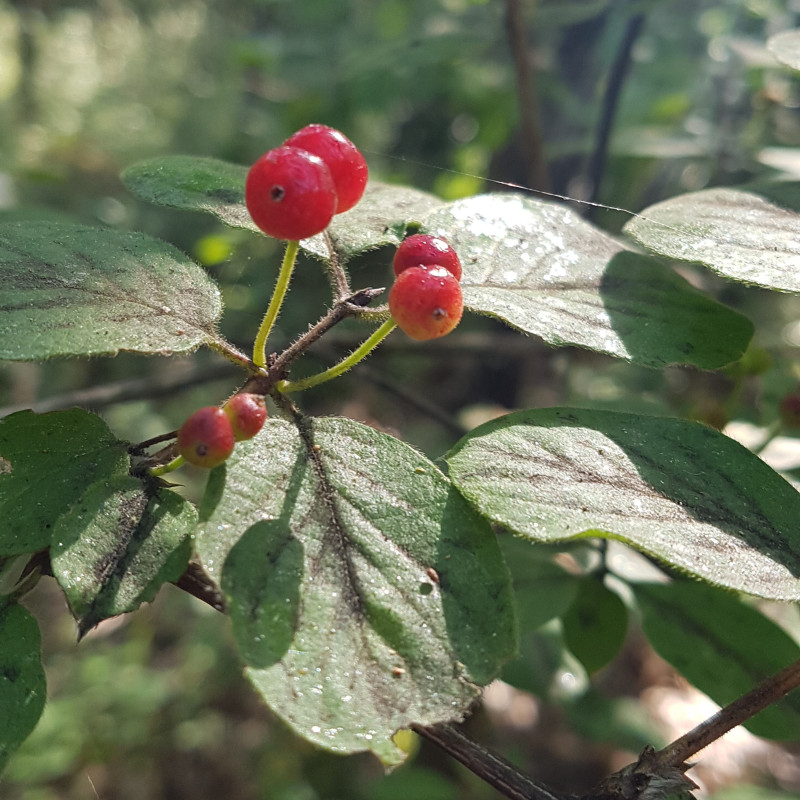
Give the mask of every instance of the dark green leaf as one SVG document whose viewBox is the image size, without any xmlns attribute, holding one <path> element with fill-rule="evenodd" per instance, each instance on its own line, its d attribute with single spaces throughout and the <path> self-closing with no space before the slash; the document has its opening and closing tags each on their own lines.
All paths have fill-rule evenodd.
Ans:
<svg viewBox="0 0 800 800">
<path fill-rule="evenodd" d="M 671 584 L 633 584 L 634 590 L 641 609 L 644 630 L 655 650 L 695 686 L 721 705 L 726 705 L 754 688 L 762 681 L 800 658 L 800 648 L 787 633 L 762 614 L 733 595 L 702 584 L 681 581 Z M 795 692 L 756 715 L 744 725 L 755 734 L 775 739 L 796 739 L 800 724 L 800 693 Z"/>
<path fill-rule="evenodd" d="M 594 576 L 588 576 L 580 584 L 575 601 L 562 618 L 565 643 L 591 675 L 609 663 L 617 654 L 626 636 L 628 618 L 627 609 L 618 595 L 607 587 L 601 580 Z"/>
<path fill-rule="evenodd" d="M 795 70 L 800 70 L 800 30 L 793 30 L 780 33 L 771 37 L 767 42 L 767 46 L 777 60 Z"/>
<path fill-rule="evenodd" d="M 82 635 L 104 619 L 137 609 L 142 603 L 151 601 L 162 584 L 180 578 L 191 555 L 191 536 L 198 518 L 193 506 L 171 491 L 163 490 L 155 492 L 137 479 L 125 475 L 100 480 L 91 485 L 75 502 L 71 510 L 60 519 L 53 532 L 52 562 L 54 574 L 63 588 Z"/>
<path fill-rule="evenodd" d="M 185 352 L 215 338 L 214 326 L 221 313 L 220 293 L 201 268 L 172 246 L 141 234 L 78 225 L 36 221 L 0 225 L 0 359 L 33 360 L 72 355 L 112 355 L 121 350 L 149 353 Z"/>
<path fill-rule="evenodd" d="M 121 176 L 123 183 L 136 196 L 154 204 L 183 210 L 209 212 L 230 226 L 260 231 L 253 222 L 244 204 L 244 190 L 248 167 L 210 158 L 179 155 L 171 155 L 139 162 L 125 169 Z"/>
<path fill-rule="evenodd" d="M 303 420 L 300 430 L 285 422 L 271 419 L 257 438 L 239 444 L 227 463 L 212 472 L 202 508 L 197 546 L 207 571 L 220 582 L 227 596 L 238 645 L 250 667 L 250 678 L 275 712 L 285 719 L 299 734 L 325 748 L 344 753 L 371 749 L 386 762 L 397 761 L 400 755 L 389 739 L 398 728 L 460 718 L 516 646 L 509 579 L 493 532 L 469 507 L 433 464 L 400 441 L 347 419 Z"/>
<path fill-rule="evenodd" d="M 625 231 L 650 250 L 673 259 L 701 263 L 727 278 L 781 291 L 800 292 L 800 241 L 797 234 L 800 224 L 800 182 L 776 184 L 764 184 L 738 188 L 715 188 L 679 196 L 649 207 L 626 224 Z"/>
<path fill-rule="evenodd" d="M 34 551 L 50 546 L 53 526 L 92 482 L 127 474 L 130 465 L 126 444 L 116 439 L 99 417 L 86 411 L 72 409 L 44 414 L 22 411 L 0 420 L 0 456 L 11 465 L 0 471 L 0 516 L 3 520 L 0 530 L 0 556 Z"/>
<path fill-rule="evenodd" d="M 448 456 L 451 479 L 484 516 L 522 536 L 538 541 L 561 541 L 583 536 L 606 536 L 619 539 L 710 582 L 770 598 L 800 600 L 800 493 L 746 448 L 711 428 L 688 421 L 610 412 L 557 408 L 518 412 L 482 425 L 463 438 Z"/>
<path fill-rule="evenodd" d="M 4 769 L 10 755 L 32 731 L 40 717 L 46 700 L 46 682 L 40 654 L 40 636 L 37 623 L 27 610 L 16 604 L 0 607 L 0 772 Z"/>
<path fill-rule="evenodd" d="M 625 250 L 622 244 L 585 222 L 565 207 L 516 194 L 489 194 L 461 200 L 433 212 L 425 218 L 424 229 L 447 238 L 459 254 L 464 268 L 462 286 L 466 308 L 494 316 L 525 332 L 535 334 L 551 344 L 580 346 L 653 367 L 685 362 L 705 368 L 716 368 L 741 357 L 753 332 L 750 321 L 699 292 L 664 265 L 647 256 Z"/>
</svg>

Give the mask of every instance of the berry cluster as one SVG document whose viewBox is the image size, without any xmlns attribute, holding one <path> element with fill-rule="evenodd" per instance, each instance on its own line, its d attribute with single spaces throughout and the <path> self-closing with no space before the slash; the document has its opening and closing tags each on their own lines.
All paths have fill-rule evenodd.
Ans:
<svg viewBox="0 0 800 800">
<path fill-rule="evenodd" d="M 339 131 L 321 124 L 311 124 L 299 130 L 278 147 L 267 152 L 250 169 L 245 184 L 245 202 L 253 221 L 265 233 L 278 239 L 297 241 L 320 233 L 328 226 L 334 215 L 350 210 L 363 196 L 368 177 L 368 169 L 364 157 L 352 142 Z"/>
<path fill-rule="evenodd" d="M 442 238 L 426 234 L 415 234 L 405 239 L 400 245 L 394 257 L 393 267 L 396 278 L 389 295 L 389 307 L 392 318 L 407 335 L 416 340 L 428 340 L 449 334 L 458 324 L 463 314 L 463 300 L 460 285 L 462 270 L 458 256 L 449 244 Z"/>
<path fill-rule="evenodd" d="M 236 442 L 253 438 L 262 428 L 267 416 L 264 396 L 247 393 L 238 393 L 230 398 L 222 407 L 209 406 L 198 409 L 187 419 L 178 431 L 177 442 L 178 451 L 183 460 L 196 466 L 210 469 L 224 462 L 232 453 Z"/>
</svg>

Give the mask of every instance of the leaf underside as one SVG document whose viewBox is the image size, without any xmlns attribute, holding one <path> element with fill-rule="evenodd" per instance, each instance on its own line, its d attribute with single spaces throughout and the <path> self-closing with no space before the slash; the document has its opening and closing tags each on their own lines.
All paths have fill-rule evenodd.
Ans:
<svg viewBox="0 0 800 800">
<path fill-rule="evenodd" d="M 299 422 L 299 427 L 271 419 L 256 439 L 239 445 L 230 460 L 212 473 L 201 511 L 197 547 L 206 569 L 220 583 L 227 597 L 238 645 L 249 667 L 249 677 L 271 707 L 303 737 L 327 749 L 343 753 L 371 750 L 389 764 L 401 758 L 389 737 L 412 722 L 424 724 L 459 719 L 516 646 L 509 579 L 493 532 L 469 507 L 432 463 L 394 438 L 349 420 L 324 418 Z"/>
<path fill-rule="evenodd" d="M 726 436 L 701 424 L 680 420 L 602 411 L 557 408 L 517 412 L 481 426 L 463 438 L 448 456 L 451 479 L 480 512 L 491 520 L 532 541 L 555 542 L 587 536 L 615 537 L 678 568 L 714 584 L 777 600 L 800 600 L 800 534 L 796 525 L 800 514 L 800 494 L 754 454 Z"/>
<path fill-rule="evenodd" d="M 748 319 L 699 292 L 657 259 L 627 250 L 619 242 L 584 221 L 566 207 L 515 193 L 481 195 L 461 200 L 433 211 L 423 220 L 426 231 L 446 237 L 459 254 L 463 267 L 462 285 L 466 307 L 478 313 L 496 316 L 519 330 L 536 335 L 553 345 L 575 345 L 657 368 L 673 363 L 687 363 L 711 370 L 740 358 L 754 331 Z"/>
<path fill-rule="evenodd" d="M 114 355 L 121 350 L 162 354 L 187 351 L 215 338 L 214 327 L 222 312 L 219 291 L 201 268 L 173 246 L 138 233 L 44 221 L 0 224 L 0 360 L 38 360 L 58 356 Z"/>
</svg>

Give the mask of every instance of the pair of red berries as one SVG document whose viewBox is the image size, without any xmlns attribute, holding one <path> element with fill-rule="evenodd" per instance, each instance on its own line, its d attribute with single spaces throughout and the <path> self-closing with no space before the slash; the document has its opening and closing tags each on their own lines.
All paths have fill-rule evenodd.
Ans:
<svg viewBox="0 0 800 800">
<path fill-rule="evenodd" d="M 326 229 L 334 215 L 349 210 L 361 199 L 367 183 L 368 169 L 364 157 L 352 142 L 339 131 L 321 124 L 311 124 L 296 132 L 280 146 L 264 154 L 250 169 L 245 184 L 245 202 L 252 219 L 259 228 L 273 238 L 296 241 L 313 236 Z"/>
<path fill-rule="evenodd" d="M 424 234 L 415 234 L 405 239 L 398 248 L 393 261 L 393 267 L 396 278 L 389 295 L 389 307 L 392 318 L 407 335 L 416 340 L 428 340 L 446 335 L 458 325 L 463 313 L 463 300 L 460 285 L 462 269 L 459 257 L 450 245 L 440 237 Z"/>
<path fill-rule="evenodd" d="M 198 409 L 187 419 L 178 431 L 177 442 L 178 451 L 185 461 L 194 465 L 210 469 L 224 462 L 232 453 L 236 442 L 253 438 L 262 428 L 267 416 L 264 396 L 248 393 L 239 393 L 230 398 L 222 407 L 209 406 Z"/>
</svg>

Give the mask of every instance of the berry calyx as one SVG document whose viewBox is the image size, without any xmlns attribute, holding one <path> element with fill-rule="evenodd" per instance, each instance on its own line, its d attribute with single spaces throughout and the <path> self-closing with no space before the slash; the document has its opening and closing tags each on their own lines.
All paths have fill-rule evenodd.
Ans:
<svg viewBox="0 0 800 800">
<path fill-rule="evenodd" d="M 463 313 L 463 300 L 459 282 L 450 271 L 440 265 L 408 267 L 398 276 L 389 294 L 389 307 L 392 318 L 407 335 L 416 340 L 428 340 L 446 335 L 458 325 Z"/>
<path fill-rule="evenodd" d="M 274 238 L 295 241 L 313 236 L 321 232 L 327 227 L 337 210 L 337 197 L 334 182 L 329 169 L 319 157 L 297 147 L 281 146 L 266 153 L 252 166 L 247 176 L 245 188 L 245 202 L 252 219 L 261 230 Z"/>
<path fill-rule="evenodd" d="M 267 417 L 267 411 L 264 396 L 250 393 L 240 393 L 233 395 L 221 408 L 230 420 L 236 442 L 253 438 L 261 430 Z"/>
<path fill-rule="evenodd" d="M 415 234 L 405 239 L 399 246 L 395 254 L 393 262 L 393 268 L 395 275 L 399 275 L 405 270 L 413 266 L 428 266 L 437 265 L 446 268 L 457 280 L 461 280 L 462 268 L 459 257 L 446 240 L 440 237 L 428 234 Z"/>
<path fill-rule="evenodd" d="M 234 431 L 228 416 L 220 407 L 208 406 L 195 411 L 184 423 L 178 431 L 177 442 L 178 451 L 185 461 L 197 466 L 210 469 L 224 462 L 232 453 L 235 443 Z"/>
<path fill-rule="evenodd" d="M 322 124 L 311 124 L 301 129 L 287 139 L 284 145 L 301 148 L 321 158 L 329 168 L 335 185 L 338 201 L 336 213 L 342 213 L 353 207 L 362 198 L 368 179 L 368 169 L 365 159 L 354 143 L 338 130 Z"/>
</svg>

